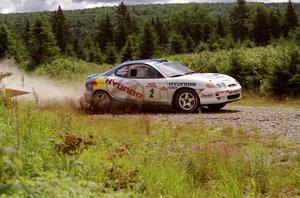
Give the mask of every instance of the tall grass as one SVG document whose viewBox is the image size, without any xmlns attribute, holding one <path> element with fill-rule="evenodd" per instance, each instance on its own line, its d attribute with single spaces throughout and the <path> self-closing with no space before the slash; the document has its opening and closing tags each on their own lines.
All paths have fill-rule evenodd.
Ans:
<svg viewBox="0 0 300 198">
<path fill-rule="evenodd" d="M 0 99 L 0 196 L 31 197 L 96 197 L 101 196 L 124 197 L 252 197 L 295 197 L 300 195 L 299 179 L 300 175 L 300 161 L 296 154 L 297 142 L 291 143 L 288 148 L 271 136 L 264 136 L 260 133 L 246 129 L 219 128 L 202 125 L 201 116 L 198 124 L 166 124 L 153 121 L 146 116 L 129 116 L 115 118 L 109 115 L 99 116 L 88 116 L 62 110 L 40 110 L 32 104 L 8 105 Z M 283 163 L 281 158 L 274 154 L 280 152 L 287 153 Z"/>
</svg>

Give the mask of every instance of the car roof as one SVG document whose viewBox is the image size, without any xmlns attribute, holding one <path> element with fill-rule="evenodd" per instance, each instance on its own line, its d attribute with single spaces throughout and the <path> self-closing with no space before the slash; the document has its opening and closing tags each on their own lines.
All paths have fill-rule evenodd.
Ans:
<svg viewBox="0 0 300 198">
<path fill-rule="evenodd" d="M 163 59 L 143 59 L 145 60 L 140 60 L 128 61 L 121 64 L 121 65 L 134 64 L 144 64 L 156 62 L 155 63 L 163 62 L 167 62 L 167 60 Z"/>
<path fill-rule="evenodd" d="M 124 62 L 119 65 L 116 66 L 110 70 L 109 70 L 101 75 L 105 76 L 109 76 L 112 75 L 115 71 L 122 67 L 126 65 L 135 64 L 147 64 L 151 65 L 151 63 L 170 62 L 168 60 L 162 59 L 147 59 L 143 60 L 137 60 Z"/>
</svg>

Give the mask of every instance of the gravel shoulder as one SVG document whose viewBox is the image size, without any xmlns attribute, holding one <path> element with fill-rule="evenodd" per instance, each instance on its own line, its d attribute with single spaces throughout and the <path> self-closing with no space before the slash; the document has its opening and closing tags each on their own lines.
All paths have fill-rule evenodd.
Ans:
<svg viewBox="0 0 300 198">
<path fill-rule="evenodd" d="M 201 114 L 178 114 L 170 113 L 148 114 L 108 115 L 101 115 L 103 116 L 107 116 L 113 119 L 118 119 L 126 117 L 134 119 L 138 119 L 140 117 L 145 116 L 154 121 L 161 122 L 169 123 L 173 125 L 192 124 L 203 124 L 219 126 L 223 127 L 227 126 L 232 127 L 245 128 L 253 130 L 259 130 L 267 135 L 270 134 L 274 134 L 282 136 L 281 138 L 286 139 L 290 139 L 299 140 L 299 146 L 300 144 L 300 109 L 292 108 L 281 108 L 261 107 L 239 106 L 227 106 L 223 109 L 215 112 L 211 112 L 207 110 L 203 110 Z"/>
</svg>

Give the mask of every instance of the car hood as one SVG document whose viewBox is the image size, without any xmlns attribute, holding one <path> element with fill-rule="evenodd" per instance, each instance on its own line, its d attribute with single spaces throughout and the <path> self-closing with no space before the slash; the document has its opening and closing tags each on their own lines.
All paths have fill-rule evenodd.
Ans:
<svg viewBox="0 0 300 198">
<path fill-rule="evenodd" d="M 188 75 L 177 77 L 179 79 L 187 79 L 191 80 L 207 82 L 218 83 L 234 82 L 237 81 L 233 78 L 227 75 L 215 73 L 193 73 Z"/>
</svg>

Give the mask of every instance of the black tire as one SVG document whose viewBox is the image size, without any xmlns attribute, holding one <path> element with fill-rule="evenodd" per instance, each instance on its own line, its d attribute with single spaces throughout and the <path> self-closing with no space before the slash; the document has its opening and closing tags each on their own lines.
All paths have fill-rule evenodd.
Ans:
<svg viewBox="0 0 300 198">
<path fill-rule="evenodd" d="M 105 113 L 109 112 L 111 107 L 112 101 L 110 95 L 103 91 L 99 91 L 95 92 L 92 98 L 91 104 L 90 108 L 93 113 Z"/>
<path fill-rule="evenodd" d="M 184 113 L 190 113 L 199 112 L 200 105 L 200 101 L 198 96 L 195 91 L 194 91 L 190 89 L 181 89 L 175 94 L 174 101 L 174 105 L 177 112 Z"/>
<path fill-rule="evenodd" d="M 214 104 L 208 105 L 206 106 L 210 109 L 208 110 L 217 111 L 223 108 L 223 106 L 224 108 L 226 104 L 224 103 L 222 104 Z"/>
</svg>

